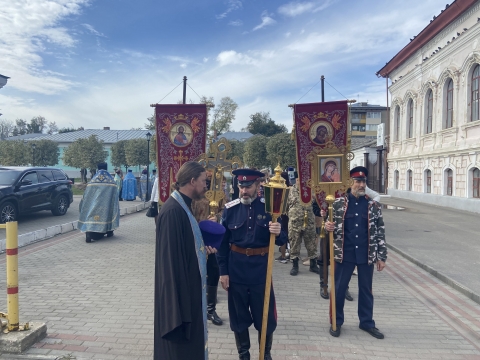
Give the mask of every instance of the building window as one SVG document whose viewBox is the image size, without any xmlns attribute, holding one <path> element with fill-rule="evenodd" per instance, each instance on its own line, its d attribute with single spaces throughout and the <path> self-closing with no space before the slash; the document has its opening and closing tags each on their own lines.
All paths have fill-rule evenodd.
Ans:
<svg viewBox="0 0 480 360">
<path fill-rule="evenodd" d="M 367 124 L 366 127 L 366 131 L 377 131 L 378 125 L 379 124 Z"/>
<path fill-rule="evenodd" d="M 453 125 L 453 81 L 454 80 L 450 79 L 448 81 L 446 95 L 446 113 L 445 124 L 445 128 L 451 128 Z"/>
<path fill-rule="evenodd" d="M 365 125 L 352 125 L 352 131 L 366 132 L 365 131 Z"/>
<path fill-rule="evenodd" d="M 426 122 L 425 133 L 428 134 L 432 132 L 432 126 L 433 120 L 432 122 L 433 110 L 433 93 L 431 89 L 427 92 L 426 103 Z"/>
<path fill-rule="evenodd" d="M 431 193 L 431 170 L 426 170 L 425 174 L 426 178 L 426 187 L 425 189 L 426 193 Z"/>
<path fill-rule="evenodd" d="M 412 181 L 413 183 L 412 174 L 412 170 L 408 170 L 407 173 L 407 189 L 408 191 L 412 191 Z"/>
<path fill-rule="evenodd" d="M 380 119 L 381 117 L 381 112 L 367 112 L 367 116 L 365 117 L 370 118 L 376 118 Z"/>
<path fill-rule="evenodd" d="M 394 188 L 397 189 L 399 188 L 399 172 L 397 169 L 394 173 Z"/>
<path fill-rule="evenodd" d="M 412 138 L 413 136 L 413 101 L 414 100 L 410 99 L 407 106 L 407 138 Z"/>
<path fill-rule="evenodd" d="M 453 192 L 453 172 L 451 169 L 447 169 L 446 174 L 447 187 L 446 191 L 446 195 L 451 196 L 452 196 Z"/>
<path fill-rule="evenodd" d="M 352 119 L 356 119 L 360 120 L 361 119 L 365 119 L 365 113 L 352 113 L 351 116 Z"/>
<path fill-rule="evenodd" d="M 394 137 L 395 141 L 399 141 L 400 125 L 400 107 L 397 105 L 395 108 L 394 118 L 395 128 L 395 132 Z"/>
<path fill-rule="evenodd" d="M 480 105 L 479 92 L 480 70 L 480 66 L 476 65 L 472 74 L 471 91 L 471 121 L 474 121 L 479 119 L 479 115 L 480 111 L 479 107 Z"/>
<path fill-rule="evenodd" d="M 475 198 L 480 198 L 480 169 L 476 168 L 474 168 L 473 171 L 473 179 L 472 183 L 473 187 L 472 192 L 472 196 Z"/>
</svg>

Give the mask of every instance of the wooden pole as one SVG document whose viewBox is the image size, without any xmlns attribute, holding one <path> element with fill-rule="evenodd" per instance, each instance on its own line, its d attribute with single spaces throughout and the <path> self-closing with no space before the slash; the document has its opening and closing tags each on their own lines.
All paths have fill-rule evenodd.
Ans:
<svg viewBox="0 0 480 360">
<path fill-rule="evenodd" d="M 337 330 L 336 321 L 336 307 L 335 280 L 334 276 L 335 268 L 334 254 L 333 243 L 334 239 L 333 232 L 329 232 L 330 254 L 330 311 L 332 328 L 333 332 Z M 329 205 L 329 221 L 333 223 L 333 202 L 335 201 L 335 197 L 332 195 L 327 195 L 326 200 Z"/>
<path fill-rule="evenodd" d="M 262 322 L 261 335 L 260 341 L 259 360 L 264 360 L 267 328 L 269 308 L 271 288 L 272 278 L 272 274 L 274 259 L 275 240 L 276 234 L 270 234 L 270 239 L 268 257 L 267 272 L 265 289 L 264 302 Z M 272 223 L 276 222 L 278 217 L 272 214 Z"/>
</svg>

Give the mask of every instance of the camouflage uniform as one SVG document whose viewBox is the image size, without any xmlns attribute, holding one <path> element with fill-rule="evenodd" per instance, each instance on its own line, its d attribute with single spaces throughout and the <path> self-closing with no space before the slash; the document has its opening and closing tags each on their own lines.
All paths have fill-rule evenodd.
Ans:
<svg viewBox="0 0 480 360">
<path fill-rule="evenodd" d="M 287 202 L 287 213 L 289 218 L 288 227 L 288 236 L 291 248 L 290 257 L 292 260 L 299 257 L 301 244 L 303 238 L 309 259 L 316 259 L 317 256 L 315 224 L 315 217 L 311 205 L 306 207 L 301 203 L 299 190 L 297 185 L 292 185 Z M 304 227 L 304 222 L 305 210 L 307 213 L 307 220 L 306 227 Z"/>
</svg>

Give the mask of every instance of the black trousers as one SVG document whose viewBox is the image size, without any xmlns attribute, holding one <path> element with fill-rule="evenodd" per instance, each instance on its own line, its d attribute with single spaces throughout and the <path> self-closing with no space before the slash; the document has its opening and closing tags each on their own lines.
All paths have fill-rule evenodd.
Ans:
<svg viewBox="0 0 480 360">
<path fill-rule="evenodd" d="M 343 261 L 342 263 L 335 262 L 335 273 L 336 317 L 337 325 L 342 325 L 344 322 L 344 313 L 345 293 L 348 287 L 355 266 L 357 266 L 359 295 L 358 302 L 358 315 L 360 322 L 360 327 L 366 329 L 375 327 L 375 323 L 373 319 L 373 308 L 374 302 L 372 288 L 374 265 L 352 263 Z"/>
<path fill-rule="evenodd" d="M 228 292 L 228 306 L 231 330 L 240 333 L 247 329 L 253 323 L 256 330 L 260 332 L 262 325 L 264 298 L 265 284 L 248 285 L 235 283 L 230 282 Z M 272 285 L 271 291 L 267 324 L 267 335 L 271 334 L 275 331 L 277 324 L 277 317 L 275 299 Z"/>
<path fill-rule="evenodd" d="M 218 286 L 219 278 L 219 269 L 217 261 L 215 254 L 212 254 L 208 256 L 207 263 L 207 286 Z"/>
</svg>

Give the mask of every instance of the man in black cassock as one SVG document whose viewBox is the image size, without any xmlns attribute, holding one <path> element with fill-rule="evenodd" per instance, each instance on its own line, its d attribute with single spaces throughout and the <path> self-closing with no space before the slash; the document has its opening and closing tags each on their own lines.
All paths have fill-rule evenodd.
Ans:
<svg viewBox="0 0 480 360">
<path fill-rule="evenodd" d="M 206 360 L 206 350 L 204 317 L 202 306 L 202 281 L 193 230 L 187 213 L 177 200 L 170 196 L 159 212 L 157 223 L 155 275 L 155 306 L 154 329 L 154 360 Z M 199 164 L 194 162 L 187 162 L 180 169 L 176 177 L 177 181 L 175 185 L 181 197 L 191 212 L 192 199 L 199 200 L 204 197 L 207 190 L 205 169 Z M 205 246 L 206 254 L 215 253 L 215 249 Z"/>
</svg>

